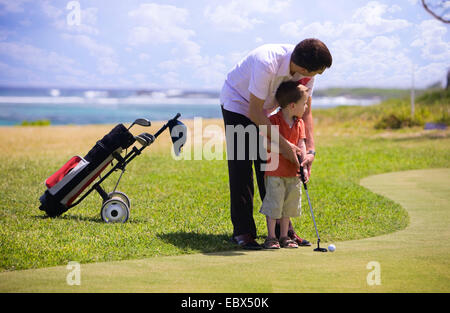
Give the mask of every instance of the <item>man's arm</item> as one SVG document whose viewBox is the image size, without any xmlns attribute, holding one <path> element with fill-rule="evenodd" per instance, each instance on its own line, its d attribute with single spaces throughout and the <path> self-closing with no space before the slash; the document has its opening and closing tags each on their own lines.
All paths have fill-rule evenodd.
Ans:
<svg viewBox="0 0 450 313">
<path fill-rule="evenodd" d="M 303 115 L 302 119 L 303 119 L 305 127 L 306 141 L 306 151 L 310 151 L 311 150 L 315 151 L 315 148 L 313 132 L 314 127 L 312 114 L 311 103 L 312 101 L 310 96 L 308 99 L 308 103 L 307 110 Z M 308 171 L 309 177 L 311 174 L 311 167 L 315 157 L 313 154 L 306 154 L 306 156 L 304 157 L 301 165 L 305 167 Z"/>
<path fill-rule="evenodd" d="M 278 144 L 281 153 L 290 161 L 300 167 L 299 161 L 298 163 L 297 155 L 300 151 L 298 147 L 290 143 L 284 138 L 281 135 L 277 136 L 272 136 L 271 132 L 272 130 L 270 126 L 272 125 L 268 117 L 265 115 L 263 107 L 265 101 L 261 99 L 250 93 L 249 110 L 249 117 L 255 124 L 259 126 L 263 125 L 267 125 L 267 134 L 264 134 L 269 138 L 279 138 Z"/>
</svg>

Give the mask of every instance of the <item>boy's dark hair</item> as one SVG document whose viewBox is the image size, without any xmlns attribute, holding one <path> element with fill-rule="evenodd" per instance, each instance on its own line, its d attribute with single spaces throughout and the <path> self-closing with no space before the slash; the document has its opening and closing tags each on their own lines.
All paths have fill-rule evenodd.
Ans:
<svg viewBox="0 0 450 313">
<path fill-rule="evenodd" d="M 288 81 L 281 83 L 276 92 L 275 97 L 277 101 L 281 108 L 285 108 L 286 107 L 291 103 L 296 102 L 301 99 L 303 95 L 303 91 L 298 88 L 299 83 L 294 81 Z"/>
<path fill-rule="evenodd" d="M 291 61 L 295 64 L 304 68 L 311 72 L 319 70 L 325 68 L 331 67 L 332 63 L 332 57 L 330 52 L 325 44 L 321 41 L 317 39 L 313 38 L 309 38 L 302 41 L 296 45 L 293 52 L 291 57 Z"/>
</svg>

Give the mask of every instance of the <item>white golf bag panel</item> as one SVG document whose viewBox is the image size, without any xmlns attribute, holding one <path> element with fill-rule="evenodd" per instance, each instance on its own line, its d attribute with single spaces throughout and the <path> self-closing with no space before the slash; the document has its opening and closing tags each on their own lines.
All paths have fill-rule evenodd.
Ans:
<svg viewBox="0 0 450 313">
<path fill-rule="evenodd" d="M 76 166 L 69 170 L 65 176 L 49 189 L 50 194 L 54 195 L 57 193 L 67 184 L 89 164 L 85 159 L 79 156 L 75 156 L 69 160 L 63 167 L 63 168 L 67 166 L 69 163 L 69 167 L 73 161 L 77 162 Z M 56 173 L 50 177 L 46 180 L 46 184 L 48 188 L 51 184 L 50 180 Z"/>
<path fill-rule="evenodd" d="M 112 155 L 110 155 L 101 163 L 77 185 L 60 201 L 66 206 L 70 206 L 75 199 L 79 196 L 84 189 L 90 185 L 113 160 L 114 159 Z M 119 148 L 115 151 L 120 154 L 123 149 Z M 86 161 L 87 163 L 86 165 L 90 163 Z"/>
</svg>

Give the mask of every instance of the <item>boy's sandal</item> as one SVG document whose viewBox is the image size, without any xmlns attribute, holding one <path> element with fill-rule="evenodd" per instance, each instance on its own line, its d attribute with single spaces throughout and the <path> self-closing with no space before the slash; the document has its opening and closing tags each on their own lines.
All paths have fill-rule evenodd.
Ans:
<svg viewBox="0 0 450 313">
<path fill-rule="evenodd" d="M 280 249 L 280 245 L 278 240 L 275 238 L 271 238 L 267 237 L 263 245 L 264 248 L 267 249 Z"/>
<path fill-rule="evenodd" d="M 288 237 L 282 237 L 284 238 L 280 238 L 281 247 L 284 248 L 298 248 L 298 244 L 293 240 Z"/>
</svg>

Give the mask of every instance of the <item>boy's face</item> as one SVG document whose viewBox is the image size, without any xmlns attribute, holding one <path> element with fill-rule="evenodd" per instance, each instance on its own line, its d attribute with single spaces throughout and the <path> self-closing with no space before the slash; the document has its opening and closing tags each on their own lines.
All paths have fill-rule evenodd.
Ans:
<svg viewBox="0 0 450 313">
<path fill-rule="evenodd" d="M 296 117 L 301 118 L 306 110 L 307 110 L 307 106 L 308 94 L 309 88 L 308 88 L 303 85 L 299 85 L 297 88 L 301 90 L 303 95 L 302 96 L 296 103 L 292 103 L 291 106 L 293 115 L 298 116 Z"/>
<path fill-rule="evenodd" d="M 318 74 L 322 74 L 326 69 L 325 67 L 321 69 L 314 71 L 309 71 L 306 69 L 297 65 L 292 62 L 291 63 L 291 70 L 300 74 L 307 77 L 313 77 Z"/>
</svg>

